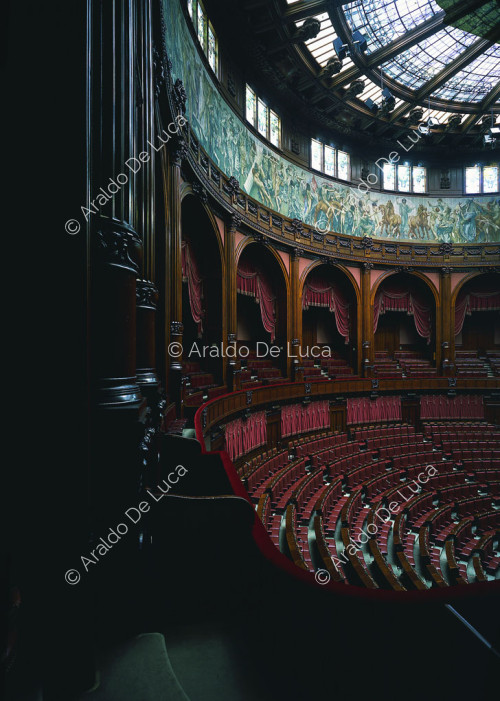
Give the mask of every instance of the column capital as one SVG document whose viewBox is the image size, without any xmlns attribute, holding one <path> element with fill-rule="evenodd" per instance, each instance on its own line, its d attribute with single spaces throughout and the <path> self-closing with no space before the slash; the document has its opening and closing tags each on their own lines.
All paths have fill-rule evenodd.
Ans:
<svg viewBox="0 0 500 701">
<path fill-rule="evenodd" d="M 232 211 L 227 214 L 226 220 L 229 231 L 235 232 L 241 225 L 243 221 L 242 216 L 238 211 Z"/>
<path fill-rule="evenodd" d="M 94 240 L 98 264 L 121 268 L 138 275 L 142 260 L 142 240 L 132 227 L 126 223 L 117 219 L 99 216 Z"/>
<path fill-rule="evenodd" d="M 186 158 L 188 154 L 188 145 L 186 140 L 182 135 L 177 135 L 172 138 L 170 145 L 170 151 L 173 165 L 181 167 L 182 163 Z"/>
<path fill-rule="evenodd" d="M 136 282 L 136 304 L 138 308 L 140 308 L 156 310 L 156 308 L 159 296 L 158 289 L 151 281 L 138 279 Z"/>
</svg>

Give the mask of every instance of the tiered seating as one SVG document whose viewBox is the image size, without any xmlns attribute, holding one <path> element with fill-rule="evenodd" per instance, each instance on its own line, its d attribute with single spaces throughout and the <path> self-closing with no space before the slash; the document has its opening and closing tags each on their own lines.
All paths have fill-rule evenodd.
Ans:
<svg viewBox="0 0 500 701">
<path fill-rule="evenodd" d="M 395 351 L 392 359 L 387 352 L 375 352 L 374 367 L 374 375 L 379 378 L 386 379 L 407 377 L 411 379 L 431 377 L 435 377 L 438 373 L 437 369 L 431 366 L 431 361 L 422 357 L 421 353 L 414 351 Z"/>
<path fill-rule="evenodd" d="M 225 385 L 212 387 L 200 391 L 196 391 L 186 394 L 184 398 L 184 405 L 187 407 L 198 407 L 206 401 L 208 401 L 228 393 L 228 389 Z"/>
<path fill-rule="evenodd" d="M 398 424 L 353 429 L 349 440 L 346 433 L 316 436 L 312 439 L 297 439 L 290 446 L 297 457 L 270 476 L 257 468 L 248 479 L 248 488 L 258 502 L 257 510 L 263 522 L 268 524 L 274 541 L 279 542 L 278 514 L 282 529 L 281 550 L 300 567 L 312 570 L 325 569 L 333 580 L 372 588 L 421 589 L 488 580 L 497 576 L 499 564 L 500 496 L 500 469 L 491 466 L 495 451 L 500 449 L 500 430 L 484 422 L 438 422 L 424 424 L 424 433 L 418 433 L 413 426 Z M 445 449 L 449 434 L 461 436 L 458 445 L 459 455 Z M 466 463 L 463 452 L 481 456 Z M 470 436 L 470 448 L 464 445 Z"/>
<path fill-rule="evenodd" d="M 285 450 L 259 461 L 257 458 L 249 463 L 245 463 L 238 471 L 240 478 L 244 479 L 245 485 L 250 494 L 255 493 L 268 477 L 275 474 L 284 466 L 288 464 L 288 454 Z"/>
<path fill-rule="evenodd" d="M 172 435 L 178 435 L 182 436 L 183 429 L 186 427 L 187 419 L 177 418 L 176 404 L 172 403 L 165 408 L 163 417 L 162 428 L 165 433 Z"/>
<path fill-rule="evenodd" d="M 277 384 L 290 381 L 286 378 L 282 378 L 281 370 L 273 365 L 272 359 L 258 358 L 253 350 L 247 359 L 242 361 L 247 363 L 240 371 L 240 385 L 242 389 L 247 389 L 265 384 Z"/>
<path fill-rule="evenodd" d="M 374 376 L 375 376 L 381 379 L 385 379 L 402 378 L 403 374 L 403 370 L 399 366 L 398 362 L 392 359 L 387 355 L 379 357 L 378 352 L 375 357 L 373 369 Z"/>
<path fill-rule="evenodd" d="M 489 368 L 485 364 L 484 360 L 479 359 L 477 351 L 469 351 L 457 350 L 456 353 L 455 363 L 457 376 L 462 377 L 487 377 L 489 373 Z"/>
<path fill-rule="evenodd" d="M 500 350 L 486 350 L 486 359 L 489 364 L 490 368 L 490 373 L 495 376 L 500 376 Z"/>
<path fill-rule="evenodd" d="M 428 366 L 430 365 L 430 361 L 422 356 L 421 352 L 415 351 L 394 351 L 394 360 L 398 361 L 402 365 L 417 365 Z"/>
<path fill-rule="evenodd" d="M 321 358 L 321 367 L 331 380 L 339 376 L 349 376 L 353 374 L 352 368 L 348 365 L 347 361 L 339 357 L 333 357 L 329 358 Z"/>
</svg>

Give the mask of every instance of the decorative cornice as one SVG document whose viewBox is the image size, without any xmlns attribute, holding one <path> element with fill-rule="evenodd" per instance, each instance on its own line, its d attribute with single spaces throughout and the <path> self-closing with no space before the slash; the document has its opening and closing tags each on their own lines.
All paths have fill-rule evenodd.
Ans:
<svg viewBox="0 0 500 701">
<path fill-rule="evenodd" d="M 244 192 L 240 191 L 234 196 L 229 196 L 223 187 L 230 182 L 210 162 L 196 140 L 190 141 L 190 147 L 186 161 L 193 173 L 205 186 L 210 198 L 210 206 L 221 211 L 225 220 L 232 214 L 235 200 L 242 220 L 238 227 L 242 227 L 249 232 L 260 234 L 262 238 L 283 250 L 293 251 L 300 239 L 302 256 L 314 259 L 319 254 L 337 258 L 341 262 L 362 263 L 367 251 L 370 251 L 370 262 L 376 265 L 398 267 L 404 259 L 406 268 L 412 267 L 413 262 L 420 269 L 441 270 L 444 255 L 438 243 L 414 243 L 410 241 L 380 241 L 373 239 L 371 245 L 367 236 L 364 246 L 362 238 L 327 232 L 321 241 L 314 238 L 312 228 L 304 225 L 302 221 L 289 219 L 253 200 Z M 500 247 L 496 244 L 480 244 L 471 251 L 469 247 L 459 244 L 453 245 L 452 253 L 453 257 L 449 262 L 455 271 L 469 272 L 473 268 L 479 269 L 485 265 L 485 256 L 491 257 L 500 255 Z M 383 254 L 388 252 L 392 257 L 388 261 Z M 213 177 L 214 169 L 217 173 L 217 184 Z M 477 260 L 470 253 L 474 253 Z"/>
<path fill-rule="evenodd" d="M 177 135 L 172 138 L 171 142 L 169 142 L 170 146 L 170 151 L 174 165 L 180 166 L 187 157 L 189 150 L 187 142 L 183 136 Z"/>
<path fill-rule="evenodd" d="M 453 244 L 450 242 L 444 242 L 440 244 L 439 248 L 439 252 L 443 255 L 448 255 L 452 254 L 453 250 Z"/>
<path fill-rule="evenodd" d="M 185 114 L 186 108 L 187 95 L 182 80 L 178 77 L 173 85 L 172 91 L 173 101 L 178 113 Z"/>
<path fill-rule="evenodd" d="M 240 228 L 243 220 L 242 216 L 239 212 L 233 211 L 228 214 L 227 219 L 227 223 L 230 231 L 235 231 Z"/>
<path fill-rule="evenodd" d="M 239 181 L 232 175 L 227 182 L 223 187 L 224 192 L 232 198 L 230 199 L 234 199 L 237 195 L 239 193 L 240 187 Z"/>
<path fill-rule="evenodd" d="M 207 204 L 208 200 L 208 193 L 205 187 L 198 181 L 194 181 L 192 185 L 192 189 L 194 194 L 198 197 L 203 204 Z"/>
</svg>

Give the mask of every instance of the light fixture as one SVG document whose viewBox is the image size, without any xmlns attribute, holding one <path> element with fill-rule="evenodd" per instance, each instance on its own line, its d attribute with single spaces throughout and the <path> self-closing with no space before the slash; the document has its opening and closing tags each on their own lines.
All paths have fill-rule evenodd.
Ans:
<svg viewBox="0 0 500 701">
<path fill-rule="evenodd" d="M 341 61 L 346 58 L 347 54 L 348 45 L 343 43 L 341 39 L 337 37 L 333 42 L 333 47 L 338 57 Z"/>
<path fill-rule="evenodd" d="M 357 30 L 352 33 L 353 45 L 361 52 L 365 52 L 367 49 L 367 41 L 364 35 L 359 31 Z"/>
<path fill-rule="evenodd" d="M 369 98 L 365 100 L 365 103 L 369 110 L 374 113 L 377 113 L 379 109 L 379 105 L 376 103 L 370 98 Z"/>
<path fill-rule="evenodd" d="M 367 49 L 367 41 L 363 34 L 357 30 L 352 33 L 352 43 L 353 49 L 364 53 Z M 349 44 L 344 44 L 341 39 L 338 37 L 333 40 L 333 47 L 339 59 L 342 61 L 346 56 L 351 54 Z"/>
</svg>

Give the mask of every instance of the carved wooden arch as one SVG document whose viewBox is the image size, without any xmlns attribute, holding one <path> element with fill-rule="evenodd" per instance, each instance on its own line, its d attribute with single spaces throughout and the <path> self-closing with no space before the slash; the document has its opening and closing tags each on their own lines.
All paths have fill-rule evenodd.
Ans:
<svg viewBox="0 0 500 701">
<path fill-rule="evenodd" d="M 473 271 L 468 274 L 461 280 L 459 282 L 456 287 L 452 293 L 451 302 L 452 313 L 454 316 L 456 302 L 459 293 L 462 289 L 466 283 L 475 278 L 479 277 L 483 275 L 488 275 L 495 274 L 499 275 L 500 280 L 500 274 L 493 270 L 490 271 L 484 270 L 480 271 Z"/>
<path fill-rule="evenodd" d="M 209 206 L 201 201 L 194 192 L 191 185 L 186 182 L 182 184 L 180 193 L 181 207 L 184 201 L 187 197 L 192 197 L 199 202 L 200 207 L 203 209 L 211 226 L 212 231 L 215 235 L 217 243 L 221 268 L 221 272 L 222 278 L 224 278 L 225 272 L 225 265 L 224 246 L 219 228 L 217 222 L 213 213 Z"/>
<path fill-rule="evenodd" d="M 235 252 L 235 264 L 236 268 L 243 252 L 248 246 L 256 244 L 261 246 L 265 249 L 268 250 L 273 257 L 278 263 L 284 279 L 287 298 L 289 301 L 291 292 L 290 283 L 290 279 L 289 272 L 287 271 L 283 260 L 279 254 L 273 246 L 268 244 L 267 241 L 257 241 L 250 237 L 245 237 L 238 245 Z"/>
<path fill-rule="evenodd" d="M 439 293 L 432 281 L 422 273 L 414 270 L 408 271 L 396 269 L 392 269 L 385 272 L 377 279 L 371 292 L 370 299 L 371 306 L 375 305 L 374 304 L 376 294 L 382 282 L 391 276 L 402 273 L 406 273 L 409 275 L 414 276 L 423 281 L 433 294 L 436 312 L 440 306 L 440 298 Z"/>
<path fill-rule="evenodd" d="M 315 260 L 303 270 L 299 282 L 299 298 L 302 298 L 304 284 L 310 273 L 316 268 L 322 265 L 329 265 L 334 268 L 340 270 L 349 280 L 354 290 L 356 298 L 356 303 L 359 310 L 361 303 L 361 291 L 356 280 L 350 271 L 340 264 L 327 262 L 320 260 Z"/>
</svg>

